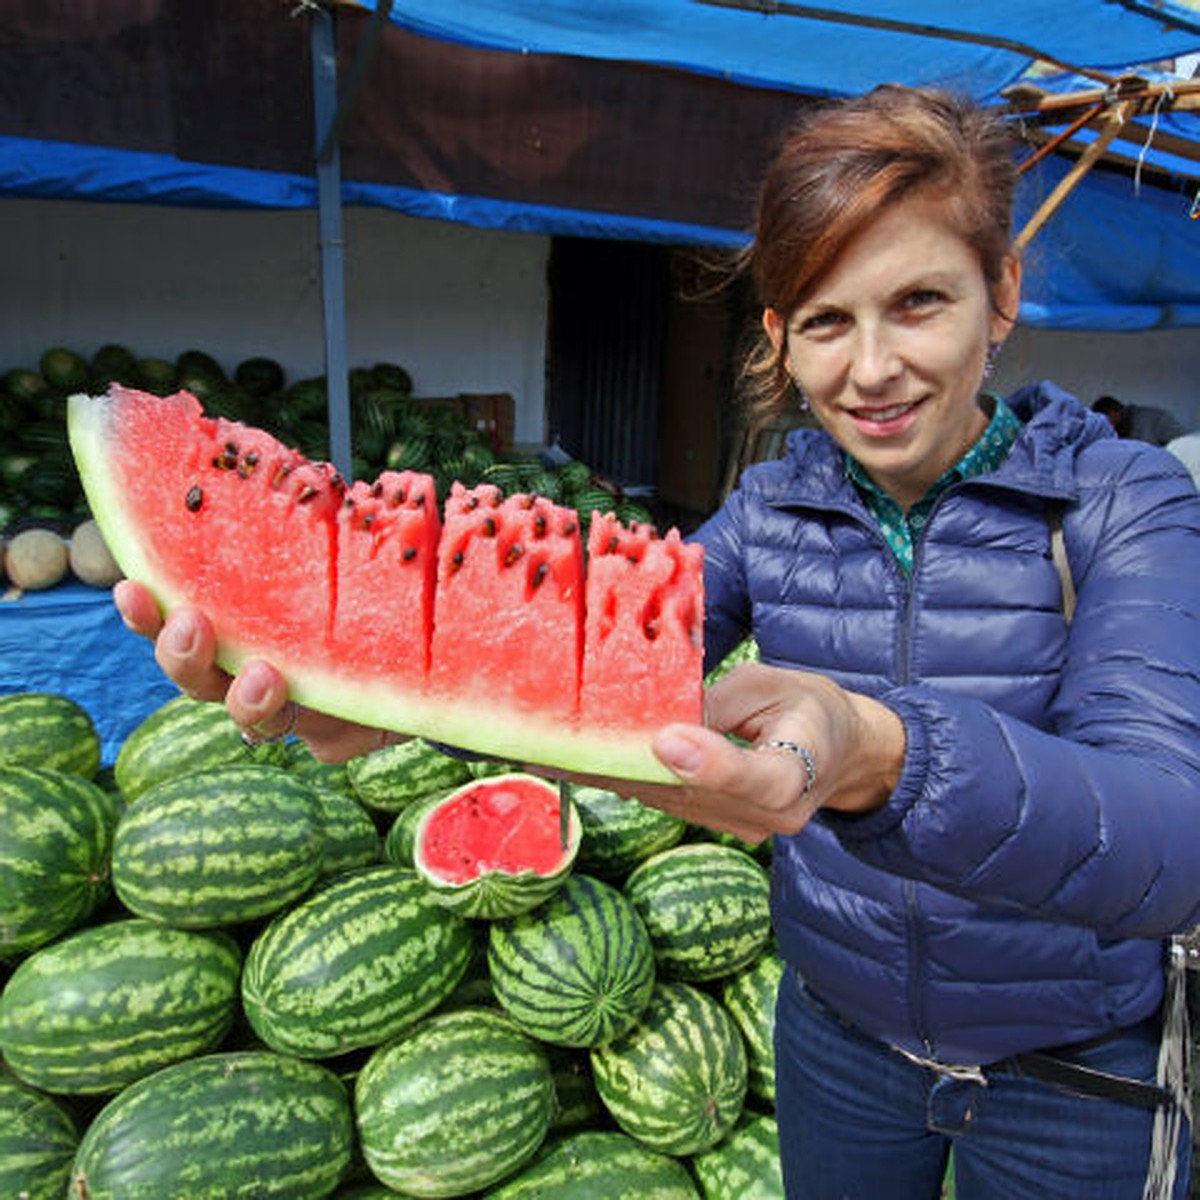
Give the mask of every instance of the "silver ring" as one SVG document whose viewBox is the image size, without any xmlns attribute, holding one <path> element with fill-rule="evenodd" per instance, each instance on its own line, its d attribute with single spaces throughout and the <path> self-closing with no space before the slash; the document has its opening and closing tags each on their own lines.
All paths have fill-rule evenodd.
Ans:
<svg viewBox="0 0 1200 1200">
<path fill-rule="evenodd" d="M 815 760 L 813 754 L 806 748 L 793 741 L 781 739 L 772 739 L 759 745 L 755 748 L 760 751 L 785 753 L 797 756 L 801 761 L 805 770 L 806 778 L 804 786 L 801 792 L 801 797 L 806 796 L 816 784 L 817 776 Z"/>
<path fill-rule="evenodd" d="M 255 731 L 253 726 L 242 729 L 240 734 L 243 744 L 250 748 L 254 748 L 264 744 L 275 744 L 283 741 L 293 733 L 298 720 L 298 707 L 294 701 L 287 700 L 282 711 L 286 711 L 287 718 L 283 729 L 274 735 L 266 735 Z"/>
</svg>

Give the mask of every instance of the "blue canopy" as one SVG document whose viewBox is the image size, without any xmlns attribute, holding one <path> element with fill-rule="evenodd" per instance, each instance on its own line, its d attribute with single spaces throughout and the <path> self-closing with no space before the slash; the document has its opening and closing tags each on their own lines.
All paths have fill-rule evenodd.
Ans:
<svg viewBox="0 0 1200 1200">
<path fill-rule="evenodd" d="M 998 105 L 1017 87 L 1049 95 L 1093 89 L 1117 99 L 1119 76 L 1132 71 L 1157 86 L 1157 100 L 1132 112 L 1117 139 L 1056 210 L 1027 251 L 1025 322 L 1046 327 L 1105 329 L 1173 328 L 1200 324 L 1200 83 L 1166 77 L 1154 68 L 1200 50 L 1200 0 L 920 0 L 828 0 L 818 7 L 775 0 L 422 0 L 344 0 L 361 53 L 364 27 L 393 31 L 424 46 L 431 61 L 438 45 L 477 48 L 521 64 L 542 55 L 566 64 L 633 64 L 664 77 L 708 79 L 710 113 L 725 114 L 747 94 L 779 97 L 857 93 L 882 80 L 949 86 Z M 28 129 L 0 125 L 0 194 L 233 207 L 321 207 L 318 184 L 302 149 L 289 160 L 274 143 L 257 153 L 181 143 L 165 151 L 126 126 L 116 138 L 61 136 L 58 127 Z M 674 243 L 738 244 L 746 237 L 744 216 L 685 207 L 676 181 L 647 204 L 592 162 L 591 191 L 554 190 L 546 179 L 512 181 L 501 161 L 463 187 L 396 172 L 400 155 L 374 125 L 356 126 L 352 104 L 348 133 L 375 155 L 366 171 L 362 153 L 340 179 L 339 200 L 491 228 Z M 1086 126 L 1024 176 L 1017 215 L 1027 221 L 1096 134 Z M 377 109 L 389 102 L 396 80 L 366 71 L 361 90 Z M 610 113 L 608 136 L 637 140 L 636 117 Z M 1038 115 L 1042 138 L 1052 138 L 1075 113 Z M 523 96 L 535 95 L 541 76 L 528 76 Z M 195 121 L 191 141 L 203 143 L 202 121 Z M 1190 103 L 1176 104 L 1174 90 L 1190 91 Z M 685 137 L 659 125 L 655 137 Z M 737 143 L 727 129 L 721 152 Z M 423 58 L 409 48 L 408 69 Z M 719 162 L 711 172 L 723 187 Z"/>
</svg>

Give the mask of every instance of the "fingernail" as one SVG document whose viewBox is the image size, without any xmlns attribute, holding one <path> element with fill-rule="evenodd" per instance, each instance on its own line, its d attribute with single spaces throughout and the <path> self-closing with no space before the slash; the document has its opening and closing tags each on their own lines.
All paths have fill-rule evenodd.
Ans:
<svg viewBox="0 0 1200 1200">
<path fill-rule="evenodd" d="M 167 651 L 173 655 L 181 657 L 188 657 L 196 648 L 197 635 L 194 626 L 188 622 L 174 622 L 167 625 L 162 632 L 161 639 Z"/>
<path fill-rule="evenodd" d="M 699 748 L 690 740 L 677 734 L 668 733 L 661 736 L 656 743 L 656 750 L 661 761 L 670 769 L 682 776 L 691 776 L 701 767 L 701 754 Z"/>
<path fill-rule="evenodd" d="M 242 704 L 251 709 L 256 709 L 262 706 L 267 698 L 268 688 L 267 681 L 252 669 L 247 669 L 239 680 L 238 697 Z"/>
</svg>

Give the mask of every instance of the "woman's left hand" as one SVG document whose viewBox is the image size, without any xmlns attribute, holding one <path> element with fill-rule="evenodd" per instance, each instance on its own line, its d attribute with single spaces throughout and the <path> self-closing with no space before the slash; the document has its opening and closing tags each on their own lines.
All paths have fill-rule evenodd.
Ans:
<svg viewBox="0 0 1200 1200">
<path fill-rule="evenodd" d="M 872 698 L 846 690 L 822 675 L 747 663 L 736 668 L 706 692 L 706 726 L 676 724 L 665 727 L 655 738 L 654 753 L 681 779 L 681 785 L 638 784 L 590 778 L 583 781 L 610 788 L 694 823 L 756 843 L 775 833 L 798 833 L 822 806 L 846 812 L 866 812 L 882 806 L 899 779 L 905 748 L 904 728 L 897 714 Z"/>
</svg>

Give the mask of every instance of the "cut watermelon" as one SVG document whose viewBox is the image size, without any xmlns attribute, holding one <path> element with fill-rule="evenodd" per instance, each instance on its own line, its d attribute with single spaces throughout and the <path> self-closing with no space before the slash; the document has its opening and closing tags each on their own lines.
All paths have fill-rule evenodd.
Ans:
<svg viewBox="0 0 1200 1200">
<path fill-rule="evenodd" d="M 700 722 L 703 603 L 700 549 L 685 545 L 674 530 L 661 539 L 650 526 L 623 527 L 611 516 L 596 520 L 586 574 L 576 514 L 537 497 L 500 498 L 495 489 L 452 487 L 443 526 L 433 482 L 425 474 L 385 472 L 376 482 L 347 485 L 328 463 L 311 463 L 261 430 L 205 416 L 197 400 L 186 392 L 163 398 L 115 385 L 103 397 L 73 396 L 67 409 L 71 444 L 92 512 L 124 574 L 147 585 L 166 613 L 185 603 L 198 604 L 214 622 L 220 664 L 234 672 L 252 657 L 266 657 L 285 674 L 293 699 L 320 711 L 504 759 L 632 780 L 676 782 L 649 749 L 654 730 L 672 720 Z"/>
<path fill-rule="evenodd" d="M 523 773 L 510 773 L 473 781 L 458 788 L 424 811 L 414 834 L 414 867 L 432 890 L 436 900 L 467 917 L 489 919 L 512 917 L 529 911 L 549 898 L 565 881 L 577 856 L 583 829 L 573 807 L 562 820 L 560 790 L 543 779 Z"/>
</svg>

